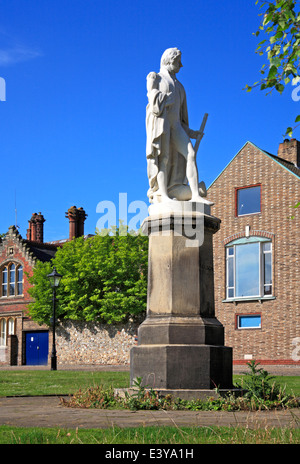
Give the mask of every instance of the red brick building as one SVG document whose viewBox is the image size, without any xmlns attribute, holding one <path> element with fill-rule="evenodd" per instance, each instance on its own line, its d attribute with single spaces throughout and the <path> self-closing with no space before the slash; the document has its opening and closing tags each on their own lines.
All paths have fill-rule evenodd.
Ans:
<svg viewBox="0 0 300 464">
<path fill-rule="evenodd" d="M 216 316 L 225 326 L 225 345 L 233 347 L 233 363 L 244 363 L 251 358 L 266 364 L 300 364 L 300 268 L 299 264 L 300 248 L 300 210 L 291 208 L 300 201 L 300 144 L 296 139 L 283 141 L 279 146 L 277 157 L 247 142 L 225 168 L 208 189 L 208 199 L 214 202 L 211 213 L 221 219 L 221 229 L 214 237 L 214 259 Z"/>
<path fill-rule="evenodd" d="M 44 225 L 45 219 L 41 213 L 33 214 L 29 222 L 26 240 L 22 237 L 14 226 L 9 227 L 7 234 L 0 241 L 0 364 L 11 365 L 38 364 L 48 364 L 49 347 L 52 341 L 48 326 L 39 326 L 28 317 L 26 309 L 31 299 L 28 293 L 29 283 L 28 279 L 37 261 L 49 261 L 54 257 L 58 247 L 66 241 L 84 235 L 84 223 L 86 215 L 83 209 L 74 207 L 69 209 L 65 216 L 69 219 L 69 238 L 58 242 L 44 243 Z"/>
</svg>

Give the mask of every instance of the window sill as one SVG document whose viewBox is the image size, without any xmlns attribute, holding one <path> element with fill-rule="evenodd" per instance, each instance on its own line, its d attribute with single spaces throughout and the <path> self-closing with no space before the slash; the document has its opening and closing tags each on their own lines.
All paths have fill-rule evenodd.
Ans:
<svg viewBox="0 0 300 464">
<path fill-rule="evenodd" d="M 263 297 L 249 297 L 233 298 L 222 300 L 222 303 L 234 303 L 236 304 L 240 302 L 241 302 L 260 301 L 261 303 L 264 301 L 273 300 L 277 298 L 274 296 L 265 296 Z"/>
<path fill-rule="evenodd" d="M 261 330 L 261 327 L 236 327 L 236 330 Z"/>
<path fill-rule="evenodd" d="M 236 214 L 236 218 L 240 218 L 256 215 L 260 215 L 262 214 L 261 211 L 256 212 L 243 214 Z"/>
</svg>

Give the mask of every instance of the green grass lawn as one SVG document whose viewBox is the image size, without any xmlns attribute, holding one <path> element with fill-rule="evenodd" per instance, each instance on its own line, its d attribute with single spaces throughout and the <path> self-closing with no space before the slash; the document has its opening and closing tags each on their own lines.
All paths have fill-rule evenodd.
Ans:
<svg viewBox="0 0 300 464">
<path fill-rule="evenodd" d="M 3 371 L 0 371 L 0 397 L 7 396 L 28 396 L 51 395 L 65 395 L 72 394 L 81 389 L 96 385 L 102 385 L 106 387 L 111 385 L 116 388 L 125 388 L 129 386 L 129 372 L 87 371 L 47 371 L 43 370 L 21 371 Z"/>
<path fill-rule="evenodd" d="M 300 396 L 300 376 L 274 376 L 274 381 L 279 384 L 280 384 L 282 388 L 284 387 L 286 388 L 286 392 L 290 394 L 293 394 L 298 397 Z M 240 383 L 241 383 L 241 381 L 242 375 L 234 375 L 233 378 L 233 382 Z"/>
<path fill-rule="evenodd" d="M 259 429 L 251 429 L 247 427 L 220 427 L 216 426 L 208 427 L 152 427 L 122 428 L 114 427 L 107 429 L 71 429 L 49 428 L 28 428 L 22 427 L 0 426 L 0 444 L 100 444 L 105 445 L 138 444 L 166 444 L 170 446 L 177 444 L 187 444 L 191 445 L 204 444 L 297 444 L 300 440 L 300 429 L 295 429 L 267 427 Z"/>
<path fill-rule="evenodd" d="M 0 396 L 29 396 L 48 395 L 66 395 L 75 393 L 79 388 L 84 389 L 91 386 L 100 385 L 107 387 L 111 385 L 115 388 L 124 388 L 129 387 L 129 372 L 89 371 L 45 371 L 47 370 L 10 371 L 0 370 Z M 293 393 L 297 396 L 300 396 L 300 376 L 276 376 L 274 380 L 282 386 L 286 385 L 286 392 Z M 234 382 L 240 381 L 241 377 L 239 374 L 234 377 Z"/>
<path fill-rule="evenodd" d="M 246 427 L 154 427 L 91 429 L 70 429 L 0 426 L 0 444 L 117 444 L 195 444 L 295 444 L 300 442 L 300 428 L 281 428 L 266 427 L 259 429 L 253 429 Z M 95 385 L 103 385 L 104 387 L 125 388 L 129 386 L 129 372 L 87 371 L 47 371 L 43 370 L 13 371 L 0 370 L 0 396 L 51 395 L 68 395 Z M 286 392 L 300 396 L 300 384 L 298 376 L 276 376 L 274 380 L 282 386 L 286 386 Z M 234 382 L 240 381 L 241 375 L 234 376 Z"/>
</svg>

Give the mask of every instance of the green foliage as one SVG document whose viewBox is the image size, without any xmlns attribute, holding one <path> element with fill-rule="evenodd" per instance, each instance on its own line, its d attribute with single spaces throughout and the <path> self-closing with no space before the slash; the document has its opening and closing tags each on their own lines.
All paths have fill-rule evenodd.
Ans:
<svg viewBox="0 0 300 464">
<path fill-rule="evenodd" d="M 57 316 L 61 318 L 68 318 L 76 320 L 96 321 L 110 323 L 126 322 L 128 318 L 137 316 L 146 309 L 147 285 L 148 238 L 141 235 L 119 233 L 119 229 L 116 229 L 113 235 L 109 234 L 103 235 L 98 234 L 88 239 L 81 237 L 68 242 L 58 250 L 51 264 L 47 263 L 38 263 L 30 280 L 33 285 L 29 292 L 35 301 L 29 305 L 29 312 L 34 321 L 48 323 L 52 312 L 51 290 L 46 276 L 54 265 L 63 278 L 57 291 Z"/>
<path fill-rule="evenodd" d="M 251 373 L 245 373 L 245 378 L 242 384 L 237 386 L 241 391 L 240 395 L 236 396 L 233 392 L 224 397 L 191 400 L 185 400 L 171 396 L 173 395 L 160 396 L 159 393 L 152 388 L 142 385 L 142 378 L 138 377 L 135 381 L 133 387 L 136 391 L 133 393 L 125 392 L 124 398 L 115 393 L 113 389 L 105 389 L 102 387 L 94 387 L 81 392 L 81 390 L 67 401 L 63 399 L 61 401 L 64 406 L 73 407 L 104 408 L 123 408 L 133 410 L 191 410 L 195 411 L 204 410 L 219 411 L 217 410 L 230 411 L 236 411 L 240 410 L 249 411 L 264 409 L 273 409 L 292 408 L 299 407 L 299 400 L 294 396 L 287 395 L 275 382 L 270 383 L 273 379 L 266 370 L 257 367 L 259 363 L 252 361 L 247 363 Z"/>
<path fill-rule="evenodd" d="M 258 367 L 260 363 L 254 360 L 247 363 L 250 370 L 250 373 L 246 372 L 241 384 L 237 387 L 244 390 L 244 398 L 257 407 L 261 407 L 262 406 L 267 408 L 272 407 L 276 407 L 298 405 L 299 407 L 299 401 L 295 398 L 285 393 L 285 389 L 283 389 L 274 381 L 274 377 L 269 375 L 268 371 Z"/>
<path fill-rule="evenodd" d="M 42 324 L 44 323 L 49 324 L 50 322 L 50 318 L 52 315 L 52 290 L 49 283 L 47 276 L 52 271 L 52 267 L 50 262 L 45 263 L 38 261 L 36 264 L 32 278 L 27 275 L 30 283 L 34 284 L 34 287 L 30 288 L 28 292 L 35 300 L 35 302 L 29 304 L 28 311 L 29 314 L 37 323 Z"/>
<path fill-rule="evenodd" d="M 255 4 L 260 4 L 260 8 L 263 10 L 261 23 L 258 30 L 254 34 L 256 37 L 262 34 L 264 39 L 257 46 L 256 53 L 267 58 L 267 64 L 263 65 L 260 72 L 263 76 L 260 81 L 250 86 L 246 84 L 246 90 L 250 91 L 255 87 L 260 86 L 260 90 L 267 90 L 269 93 L 275 90 L 281 94 L 284 90 L 286 85 L 291 82 L 294 85 L 300 81 L 300 74 L 299 70 L 300 58 L 300 20 L 299 3 L 295 0 L 275 0 L 269 1 L 261 0 L 257 0 Z M 284 136 L 291 136 L 295 128 L 288 127 Z M 295 118 L 295 122 L 300 122 L 300 114 Z"/>
<path fill-rule="evenodd" d="M 270 383 L 275 377 L 270 376 L 268 372 L 262 368 L 259 368 L 259 363 L 254 360 L 247 363 L 251 373 L 244 372 L 245 376 L 243 379 L 243 383 L 241 387 L 246 390 L 245 395 L 247 398 L 254 397 L 263 400 L 271 400 L 275 399 L 278 395 L 280 391 L 280 387 L 274 383 Z"/>
<path fill-rule="evenodd" d="M 61 404 L 66 406 L 70 406 L 78 408 L 89 408 L 106 409 L 115 407 L 118 403 L 117 398 L 115 398 L 113 388 L 111 387 L 105 388 L 101 385 L 99 386 L 91 387 L 85 390 L 80 390 L 72 396 L 71 402 L 61 397 Z"/>
</svg>

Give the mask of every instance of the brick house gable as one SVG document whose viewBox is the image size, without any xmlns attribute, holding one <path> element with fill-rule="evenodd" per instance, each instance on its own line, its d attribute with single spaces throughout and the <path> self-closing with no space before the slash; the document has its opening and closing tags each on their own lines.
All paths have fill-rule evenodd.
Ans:
<svg viewBox="0 0 300 464">
<path fill-rule="evenodd" d="M 209 188 L 216 182 L 219 178 L 235 160 L 240 154 L 242 152 L 243 152 L 245 148 L 251 149 L 251 147 L 256 150 L 257 150 L 264 155 L 269 158 L 280 166 L 296 176 L 296 177 L 300 177 L 300 168 L 296 166 L 293 163 L 286 160 L 278 156 L 276 156 L 266 151 L 261 149 L 258 147 L 253 143 L 249 141 L 247 141 L 243 146 L 225 167 L 217 177 L 211 184 Z"/>
<path fill-rule="evenodd" d="M 10 226 L 8 232 L 0 241 L 0 258 L 1 266 L 5 264 L 5 256 L 8 261 L 16 254 L 22 259 L 22 263 L 25 259 L 27 263 L 31 268 L 35 265 L 37 260 L 46 261 L 50 261 L 54 256 L 58 246 L 36 242 L 32 242 L 28 240 L 22 238 L 15 226 Z M 12 254 L 12 247 L 14 251 Z"/>
<path fill-rule="evenodd" d="M 271 154 L 259 148 L 251 142 L 247 142 L 226 166 L 208 189 L 208 199 L 215 203 L 211 213 L 221 219 L 221 229 L 214 237 L 215 300 L 217 316 L 225 327 L 225 343 L 233 348 L 234 362 L 243 362 L 251 357 L 265 362 L 288 363 L 300 362 L 293 358 L 294 342 L 300 334 L 300 292 L 299 288 L 300 270 L 298 259 L 300 251 L 299 212 L 291 208 L 300 200 L 300 169 L 291 161 Z M 226 245 L 235 240 L 248 237 L 259 240 L 259 237 L 271 240 L 272 246 L 273 281 L 273 292 L 271 297 L 243 299 L 228 301 L 226 297 Z M 261 185 L 261 212 L 238 217 L 236 207 L 237 189 Z M 261 328 L 238 330 L 237 319 L 240 315 L 252 315 L 261 316 Z M 295 212 L 295 219 L 290 218 Z"/>
</svg>

